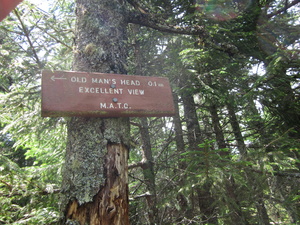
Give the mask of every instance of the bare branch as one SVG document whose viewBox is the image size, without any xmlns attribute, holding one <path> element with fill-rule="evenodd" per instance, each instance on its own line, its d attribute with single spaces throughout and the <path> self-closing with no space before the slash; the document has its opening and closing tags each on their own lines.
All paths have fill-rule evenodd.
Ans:
<svg viewBox="0 0 300 225">
<path fill-rule="evenodd" d="M 134 7 L 134 8 L 142 13 L 146 14 L 147 12 L 147 10 L 142 8 L 139 3 L 133 0 L 127 0 L 128 3 Z"/>
<path fill-rule="evenodd" d="M 289 5 L 288 3 L 285 7 L 278 10 L 274 12 L 267 15 L 267 18 L 272 18 L 272 17 L 277 15 L 281 13 L 286 11 L 286 10 L 299 3 L 300 2 L 299 0 L 296 0 L 292 1 Z"/>
<path fill-rule="evenodd" d="M 205 36 L 205 31 L 204 27 L 200 26 L 188 26 L 186 27 L 163 24 L 163 22 L 158 19 L 156 15 L 139 13 L 135 12 L 129 12 L 128 18 L 128 22 L 131 23 L 140 25 L 155 29 L 156 30 L 164 32 L 177 34 L 196 35 Z"/>
<path fill-rule="evenodd" d="M 134 197 L 129 199 L 130 201 L 135 200 L 137 199 L 146 197 L 147 198 L 151 196 L 154 196 L 148 192 L 142 194 L 141 195 L 133 196 Z"/>
<path fill-rule="evenodd" d="M 134 163 L 130 165 L 128 165 L 128 169 L 132 169 L 137 167 L 141 167 L 146 163 L 142 162 L 136 162 L 138 163 Z"/>
</svg>

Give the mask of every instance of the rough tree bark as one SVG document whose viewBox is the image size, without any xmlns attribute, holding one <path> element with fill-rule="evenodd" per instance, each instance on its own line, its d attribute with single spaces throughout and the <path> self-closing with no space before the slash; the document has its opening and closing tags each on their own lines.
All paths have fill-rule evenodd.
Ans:
<svg viewBox="0 0 300 225">
<path fill-rule="evenodd" d="M 154 225 L 159 223 L 158 211 L 157 206 L 157 199 L 155 179 L 154 166 L 154 162 L 151 147 L 151 141 L 149 132 L 148 119 L 146 118 L 140 118 L 140 124 L 139 128 L 141 137 L 142 145 L 141 154 L 142 152 L 142 161 L 140 166 L 143 171 L 144 181 L 146 185 L 147 192 L 150 194 L 146 196 L 147 205 L 149 209 L 148 214 L 149 224 Z M 139 41 L 135 39 L 135 56 L 136 68 L 135 72 L 140 75 L 143 75 L 142 64 L 142 60 L 141 62 L 142 57 L 141 52 Z M 133 25 L 131 26 L 139 32 L 139 27 Z"/>
<path fill-rule="evenodd" d="M 234 134 L 238 149 L 241 155 L 242 160 L 247 160 L 247 153 L 246 144 L 245 144 L 241 129 L 239 124 L 240 124 L 236 115 L 233 100 L 229 94 L 228 92 L 226 96 L 229 96 L 226 106 L 228 111 L 229 120 L 231 125 L 233 134 Z M 256 190 L 256 200 L 255 205 L 257 210 L 258 216 L 259 224 L 268 225 L 270 224 L 270 220 L 268 216 L 264 201 L 264 194 L 262 190 L 258 186 L 262 184 L 257 185 L 258 183 L 259 182 L 255 182 L 256 178 L 256 177 L 251 170 L 245 170 L 245 174 L 247 174 L 246 178 L 249 184 L 254 188 L 251 189 Z"/>
<path fill-rule="evenodd" d="M 185 179 L 186 177 L 184 173 L 181 171 L 185 171 L 187 167 L 187 163 L 181 160 L 184 157 L 180 155 L 185 152 L 185 144 L 183 136 L 182 124 L 180 116 L 179 105 L 179 99 L 178 94 L 174 93 L 173 95 L 175 110 L 175 116 L 173 117 L 175 134 L 175 140 L 177 149 L 178 159 L 178 165 L 179 173 L 181 174 L 178 182 L 178 186 L 183 187 L 185 183 Z M 180 216 L 178 220 L 182 220 L 187 210 L 187 214 L 190 214 L 187 199 L 182 192 L 178 192 L 176 198 L 178 202 L 180 207 L 178 211 L 178 212 Z"/>
<path fill-rule="evenodd" d="M 201 132 L 198 120 L 194 98 L 194 96 L 188 93 L 186 95 L 185 93 L 181 95 L 184 107 L 184 116 L 186 120 L 187 132 L 187 137 L 190 150 L 200 150 L 199 144 L 203 143 L 201 136 Z M 194 189 L 198 197 L 199 208 L 202 215 L 202 220 L 207 222 L 210 224 L 218 224 L 218 221 L 215 215 L 217 207 L 213 206 L 214 199 L 211 193 L 211 182 L 204 182 L 206 183 L 200 187 Z M 191 210 L 187 210 L 187 217 L 191 219 L 194 213 L 190 211 L 194 208 L 193 203 Z"/>
<path fill-rule="evenodd" d="M 154 163 L 151 149 L 150 134 L 149 136 L 148 122 L 147 118 L 142 118 L 140 119 L 141 123 L 140 130 L 142 141 L 142 153 L 143 163 L 141 167 L 143 171 L 144 181 L 150 194 L 150 195 L 146 197 L 147 202 L 149 209 L 149 224 L 152 225 L 158 224 L 159 219 L 158 216 L 157 201 L 156 188 L 155 182 Z"/>
<path fill-rule="evenodd" d="M 127 174 L 128 168 L 127 163 L 128 155 L 129 133 L 129 120 L 126 118 L 110 118 L 109 119 L 72 117 L 68 122 L 68 137 L 65 163 L 63 172 L 62 195 L 62 207 L 63 217 L 60 224 L 120 225 L 125 225 L 129 224 L 128 208 L 128 189 Z M 76 14 L 77 18 L 76 27 L 74 57 L 74 63 L 73 70 L 77 71 L 111 73 L 125 74 L 126 47 L 124 45 L 126 38 L 126 20 L 124 17 L 124 6 L 117 0 L 76 0 Z"/>
<path fill-rule="evenodd" d="M 229 199 L 227 202 L 228 207 L 231 213 L 230 214 L 231 223 L 234 224 L 246 225 L 248 223 L 242 210 L 242 208 L 239 200 L 236 194 L 237 192 L 237 187 L 235 183 L 235 180 L 233 175 L 230 176 L 225 178 L 224 179 L 224 184 L 226 192 L 226 194 Z M 216 107 L 215 103 L 211 103 L 209 110 L 211 115 L 212 121 L 212 123 L 216 137 L 217 144 L 219 149 L 223 149 L 228 147 L 227 146 L 222 128 L 220 124 L 220 120 L 218 114 L 217 105 Z M 220 156 L 225 158 L 229 156 L 229 152 L 225 151 L 220 151 Z"/>
<path fill-rule="evenodd" d="M 174 124 L 175 136 L 176 148 L 178 153 L 178 157 L 179 159 L 183 157 L 179 155 L 185 152 L 185 144 L 183 136 L 182 124 L 180 116 L 179 107 L 179 101 L 178 94 L 174 93 L 173 95 L 175 111 L 176 114 L 175 115 L 173 118 Z M 178 165 L 179 170 L 185 170 L 186 168 L 186 164 L 184 161 L 180 161 L 180 159 Z"/>
</svg>

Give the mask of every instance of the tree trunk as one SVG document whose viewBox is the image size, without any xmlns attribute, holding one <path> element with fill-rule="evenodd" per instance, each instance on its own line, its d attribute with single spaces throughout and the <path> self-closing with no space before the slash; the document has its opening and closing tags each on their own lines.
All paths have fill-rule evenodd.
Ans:
<svg viewBox="0 0 300 225">
<path fill-rule="evenodd" d="M 265 90 L 266 98 L 262 102 L 269 109 L 273 116 L 277 117 L 281 125 L 280 127 L 284 128 L 287 130 L 292 128 L 294 130 L 288 133 L 291 138 L 299 139 L 300 133 L 300 114 L 299 110 L 300 106 L 299 102 L 299 98 L 296 97 L 295 92 L 291 86 L 292 82 L 295 82 L 292 77 L 288 75 L 289 72 L 287 71 L 288 63 L 278 57 L 269 57 L 273 60 L 270 63 L 269 60 L 265 60 L 265 65 L 267 65 L 268 84 L 271 88 Z M 299 159 L 299 154 L 297 159 Z"/>
<path fill-rule="evenodd" d="M 203 141 L 201 137 L 201 132 L 196 111 L 196 108 L 193 95 L 185 93 L 183 93 L 182 98 L 184 106 L 184 116 L 186 120 L 187 132 L 189 146 L 191 150 L 200 150 L 199 146 Z M 214 199 L 211 193 L 211 183 L 212 182 L 208 181 L 202 186 L 194 189 L 197 193 L 199 206 L 203 221 L 207 221 L 210 224 L 218 224 L 218 221 L 215 215 L 216 213 L 216 207 L 212 205 L 214 204 Z M 194 216 L 193 211 L 194 205 L 189 209 L 191 210 L 187 210 L 187 214 L 188 218 L 192 218 Z M 193 202 L 193 199 L 190 201 Z"/>
<path fill-rule="evenodd" d="M 175 111 L 176 113 L 174 117 L 173 118 L 175 134 L 175 140 L 177 148 L 178 160 L 178 168 L 180 176 L 179 175 L 178 186 L 182 188 L 185 184 L 186 174 L 183 172 L 185 171 L 187 167 L 187 162 L 180 160 L 184 157 L 180 155 L 185 152 L 185 142 L 184 142 L 182 126 L 179 109 L 179 100 L 178 96 L 175 92 L 173 95 Z M 178 211 L 179 217 L 177 221 L 181 221 L 184 217 L 186 214 L 190 214 L 189 210 L 188 201 L 184 194 L 180 192 L 178 192 L 176 198 L 180 207 Z"/>
<path fill-rule="evenodd" d="M 149 133 L 148 118 L 140 118 L 140 122 L 141 122 L 139 127 L 141 136 L 142 144 L 142 160 L 141 167 L 143 171 L 144 181 L 146 185 L 146 188 L 149 193 L 146 198 L 147 204 L 149 209 L 148 214 L 149 224 L 152 225 L 158 224 L 159 219 L 158 216 L 157 202 L 156 189 L 155 178 L 154 167 L 154 163 L 152 154 L 150 134 Z M 143 75 L 142 68 L 142 61 L 141 63 L 142 55 L 140 48 L 139 41 L 134 39 L 135 43 L 134 45 L 135 51 L 134 50 L 135 56 L 136 68 L 135 72 L 140 75 Z M 139 31 L 139 27 L 132 25 L 133 29 Z"/>
<path fill-rule="evenodd" d="M 181 96 L 183 102 L 184 110 L 184 119 L 186 123 L 187 129 L 187 136 L 189 148 L 192 150 L 197 150 L 199 149 L 198 144 L 200 144 L 199 140 L 200 134 L 200 129 L 198 124 L 198 120 L 196 112 L 194 100 L 193 96 L 186 93 L 183 93 Z M 188 219 L 192 219 L 195 215 L 194 210 L 195 206 L 194 197 L 193 195 L 194 189 L 191 189 L 191 192 L 190 203 L 187 202 L 184 196 L 180 195 L 177 197 L 180 203 L 184 208 L 181 210 L 185 210 L 185 215 Z M 203 212 L 203 210 L 201 210 L 207 206 L 203 206 L 200 211 Z M 204 203 L 201 200 L 200 204 Z"/>
<path fill-rule="evenodd" d="M 235 139 L 236 140 L 238 149 L 242 157 L 245 158 L 247 154 L 246 146 L 244 142 L 244 140 L 239 124 L 237 117 L 235 113 L 235 110 L 232 104 L 232 103 L 229 102 L 225 105 L 227 106 L 229 118 L 233 133 L 234 133 Z"/>
<path fill-rule="evenodd" d="M 225 178 L 224 181 L 225 188 L 226 192 L 226 196 L 228 197 L 227 203 L 228 207 L 231 212 L 230 215 L 232 225 L 233 224 L 239 224 L 243 225 L 248 224 L 246 220 L 236 193 L 237 193 L 237 189 L 233 175 L 230 176 Z M 220 120 L 218 114 L 217 108 L 215 104 L 211 102 L 211 106 L 209 108 L 212 118 L 212 122 L 216 139 L 218 146 L 219 149 L 223 149 L 227 147 L 227 145 L 225 141 L 224 134 L 220 124 Z M 229 157 L 229 152 L 225 151 L 221 151 L 219 154 L 224 157 Z"/>
<path fill-rule="evenodd" d="M 158 224 L 158 211 L 156 205 L 157 205 L 156 190 L 155 180 L 154 167 L 153 157 L 152 155 L 150 138 L 148 126 L 147 118 L 141 118 L 141 125 L 140 130 L 142 142 L 142 161 L 143 163 L 141 167 L 143 171 L 144 181 L 150 194 L 146 198 L 149 209 L 149 213 L 148 216 L 150 224 L 151 225 Z"/>
<path fill-rule="evenodd" d="M 199 148 L 198 145 L 202 142 L 201 137 L 201 133 L 198 118 L 196 111 L 196 108 L 193 95 L 187 93 L 183 93 L 181 97 L 183 102 L 184 108 L 184 117 L 186 122 L 187 130 L 187 136 L 190 147 L 190 148 L 195 150 Z"/>
<path fill-rule="evenodd" d="M 129 122 L 128 118 L 111 118 L 107 119 L 95 118 L 87 118 L 73 117 L 68 122 L 68 137 L 65 161 L 63 172 L 62 195 L 63 193 L 62 204 L 63 218 L 60 224 L 78 224 L 83 225 L 87 224 L 94 225 L 98 224 L 105 225 L 129 225 L 128 206 L 128 168 L 127 164 L 129 139 Z M 126 73 L 125 67 L 126 55 L 124 43 L 126 39 L 126 20 L 123 14 L 125 11 L 120 1 L 114 0 L 77 0 L 76 4 L 76 15 L 77 17 L 74 56 L 74 66 L 73 70 L 89 72 L 117 73 L 122 74 Z"/>
<path fill-rule="evenodd" d="M 260 139 L 261 145 L 266 147 L 265 148 L 266 154 L 270 162 L 275 174 L 280 171 L 280 167 L 276 164 L 276 159 L 275 159 L 273 154 L 269 154 L 276 151 L 276 145 L 271 145 L 273 137 L 262 128 L 264 128 L 264 124 L 263 120 L 260 116 L 259 112 L 257 110 L 253 101 L 248 101 L 252 104 L 249 106 L 252 106 L 251 113 L 256 118 L 254 123 L 250 124 L 254 127 L 258 127 L 261 128 L 257 130 L 261 138 Z M 291 204 L 285 199 L 288 199 L 290 194 L 293 189 L 292 189 L 285 193 L 284 189 L 282 187 L 287 185 L 283 185 L 280 178 L 277 176 L 273 176 L 273 181 L 275 185 L 271 186 L 273 192 L 278 194 L 282 199 L 282 205 L 286 210 L 290 218 L 291 223 L 295 223 L 299 220 L 300 216 L 299 206 Z M 295 162 L 297 163 L 294 164 L 299 168 L 300 168 L 300 163 Z M 300 158 L 297 156 L 296 154 L 296 158 Z M 266 217 L 261 217 L 264 218 Z"/>
<path fill-rule="evenodd" d="M 183 137 L 182 123 L 181 122 L 179 110 L 179 102 L 178 95 L 174 93 L 173 96 L 176 115 L 173 117 L 175 134 L 175 139 L 177 148 L 176 148 L 179 155 L 185 151 L 185 145 Z M 185 163 L 181 163 L 180 161 L 179 166 L 180 169 L 184 169 L 186 168 Z"/>
<path fill-rule="evenodd" d="M 265 225 L 269 225 L 270 224 L 269 219 L 265 205 L 263 195 L 264 197 L 263 190 L 259 187 L 258 187 L 255 176 L 251 170 L 245 170 L 246 178 L 247 182 L 253 187 L 253 190 L 257 190 L 256 193 L 256 199 L 255 205 L 257 210 L 258 216 L 259 224 Z M 240 127 L 239 122 L 235 113 L 235 110 L 234 106 L 232 102 L 228 101 L 226 105 L 227 107 L 231 126 L 237 143 L 238 149 L 240 153 L 243 160 L 247 160 L 247 151 L 243 136 Z"/>
<path fill-rule="evenodd" d="M 220 120 L 218 115 L 218 111 L 216 105 L 213 103 L 210 104 L 209 108 L 212 120 L 212 123 L 215 135 L 216 135 L 216 139 L 217 143 L 219 149 L 222 149 L 227 148 L 227 144 L 226 144 L 223 131 L 220 124 Z M 220 155 L 222 156 L 227 155 L 229 154 L 221 150 Z"/>
</svg>

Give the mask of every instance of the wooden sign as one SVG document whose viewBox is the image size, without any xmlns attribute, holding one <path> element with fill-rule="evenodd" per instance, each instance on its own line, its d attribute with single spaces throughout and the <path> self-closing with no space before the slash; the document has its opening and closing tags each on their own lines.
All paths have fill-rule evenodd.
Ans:
<svg viewBox="0 0 300 225">
<path fill-rule="evenodd" d="M 42 117 L 60 117 L 75 116 L 98 117 L 144 117 L 173 116 L 175 112 L 174 107 L 172 94 L 169 82 L 167 78 L 111 74 L 95 73 L 77 72 L 55 71 L 42 71 Z"/>
<path fill-rule="evenodd" d="M 1 21 L 16 7 L 22 0 L 0 0 L 0 21 Z"/>
</svg>

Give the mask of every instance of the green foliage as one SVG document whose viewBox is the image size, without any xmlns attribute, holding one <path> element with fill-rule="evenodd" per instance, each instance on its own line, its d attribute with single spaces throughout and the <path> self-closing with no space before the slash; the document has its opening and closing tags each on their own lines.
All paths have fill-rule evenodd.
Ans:
<svg viewBox="0 0 300 225">
<path fill-rule="evenodd" d="M 65 137 L 66 133 L 65 120 L 61 118 L 40 118 L 41 70 L 45 68 L 52 69 L 68 69 L 71 65 L 72 53 L 71 40 L 72 28 L 74 21 L 72 3 L 66 1 L 54 3 L 52 15 L 25 1 L 8 18 L 1 22 L 0 29 L 0 35 L 1 39 L 0 46 L 1 63 L 0 74 L 1 85 L 0 92 L 0 109 L 1 113 L 0 120 L 1 129 L 0 168 L 0 199 L 1 205 L 0 224 L 54 224 L 59 215 L 58 204 L 58 196 L 61 179 L 60 171 L 63 161 L 63 151 L 65 147 Z"/>
<path fill-rule="evenodd" d="M 6 224 L 40 224 L 41 220 L 45 224 L 49 224 L 54 221 L 58 217 L 57 204 L 54 194 L 57 188 L 55 184 L 47 183 L 42 179 L 43 175 L 42 175 L 46 170 L 45 168 L 21 167 L 3 155 L 0 155 L 0 185 L 1 189 L 0 194 L 1 207 L 0 214 L 0 222 Z M 52 207 L 48 206 L 52 205 Z"/>
<path fill-rule="evenodd" d="M 128 8 L 133 12 L 138 9 L 157 16 L 155 21 L 172 27 L 196 28 L 204 26 L 205 33 L 193 36 L 168 34 L 131 24 L 128 28 L 128 73 L 149 76 L 164 76 L 170 79 L 173 90 L 179 97 L 179 117 L 169 118 L 148 118 L 155 178 L 157 216 L 161 224 L 237 224 L 234 215 L 239 215 L 238 224 L 268 224 L 272 223 L 299 224 L 299 189 L 300 152 L 299 103 L 299 10 L 294 6 L 282 12 L 283 1 L 176 1 L 138 1 L 140 5 Z M 59 214 L 58 197 L 66 138 L 66 118 L 40 118 L 41 69 L 72 70 L 72 44 L 74 21 L 74 1 L 55 1 L 49 5 L 48 13 L 25 1 L 5 20 L 0 25 L 0 142 L 0 224 L 55 224 Z M 140 167 L 135 167 L 129 172 L 130 208 L 132 224 L 149 224 L 149 180 L 145 180 L 145 171 Z M 132 118 L 130 164 L 142 164 L 144 159 L 139 120 Z M 200 134 L 194 133 L 194 142 L 189 135 L 194 132 L 188 117 L 184 116 L 188 107 L 183 101 L 183 96 L 192 96 L 194 100 L 194 109 L 197 119 L 192 126 L 199 126 Z M 182 133 L 177 134 L 176 119 L 178 119 Z M 259 65 L 263 65 L 258 71 L 252 69 Z"/>
</svg>

